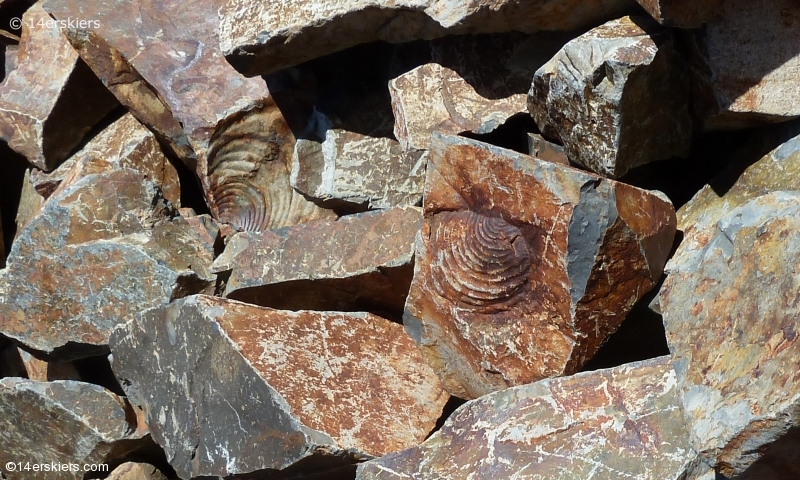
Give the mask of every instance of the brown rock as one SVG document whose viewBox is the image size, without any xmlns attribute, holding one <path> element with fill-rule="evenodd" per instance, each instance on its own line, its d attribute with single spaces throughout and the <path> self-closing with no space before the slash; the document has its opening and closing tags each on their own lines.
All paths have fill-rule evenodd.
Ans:
<svg viewBox="0 0 800 480">
<path fill-rule="evenodd" d="M 601 175 L 616 178 L 637 166 L 654 161 L 688 154 L 691 139 L 692 123 L 688 108 L 688 77 L 685 65 L 676 50 L 672 33 L 644 17 L 625 17 L 604 24 L 571 41 L 535 74 L 529 97 L 529 110 L 543 134 L 560 140 L 571 160 Z"/>
<path fill-rule="evenodd" d="M 36 5 L 30 8 L 22 17 L 22 36 L 15 67 L 0 86 L 0 137 L 7 142 L 12 149 L 23 155 L 35 166 L 49 172 L 68 156 L 95 124 L 118 105 L 114 99 L 86 66 L 59 31 L 58 27 L 40 6 Z"/>
<path fill-rule="evenodd" d="M 121 465 L 114 469 L 112 473 L 107 478 L 107 480 L 167 480 L 167 477 L 156 468 L 151 465 L 143 463 L 135 463 L 129 462 Z"/>
<path fill-rule="evenodd" d="M 754 199 L 729 211 L 716 222 L 692 231 L 667 265 L 667 276 L 659 296 L 668 343 L 672 352 L 693 448 L 723 476 L 736 478 L 757 461 L 769 447 L 783 444 L 796 452 L 798 444 L 796 435 L 789 436 L 800 424 L 800 383 L 795 365 L 800 361 L 800 351 L 798 347 L 800 278 L 795 267 L 800 241 L 800 195 L 796 192 L 775 192 Z"/>
<path fill-rule="evenodd" d="M 706 129 L 721 129 L 744 128 L 764 123 L 785 121 L 800 117 L 800 104 L 794 100 L 800 95 L 800 48 L 795 40 L 800 34 L 800 10 L 793 0 L 778 0 L 767 2 L 752 2 L 745 0 L 725 0 L 720 7 L 717 15 L 706 26 L 702 32 L 692 36 L 693 54 L 688 57 L 692 60 L 694 107 L 696 115 L 704 121 Z"/>
<path fill-rule="evenodd" d="M 141 437 L 127 420 L 126 411 L 129 407 L 124 400 L 99 386 L 81 382 L 69 381 L 41 382 L 18 378 L 0 379 L 0 418 L 4 418 L 0 438 L 4 447 L 0 450 L 0 462 L 3 466 L 2 472 L 8 480 L 21 480 L 84 479 L 83 465 L 110 463 L 141 446 Z M 7 462 L 21 462 L 23 468 L 10 469 Z M 60 464 L 75 464 L 78 468 L 62 470 Z M 40 471 L 35 470 L 33 464 L 39 464 Z M 58 470 L 53 470 L 53 464 L 58 464 Z M 29 461 L 29 469 L 24 468 Z"/>
<path fill-rule="evenodd" d="M 658 281 L 675 233 L 675 218 L 671 203 L 654 194 L 575 169 L 459 137 L 434 134 L 426 183 L 423 227 L 417 243 L 415 272 L 403 320 L 407 330 L 414 337 L 452 395 L 473 399 L 492 391 L 574 372 L 593 355 L 604 339 L 617 328 L 636 301 Z"/>
<path fill-rule="evenodd" d="M 548 141 L 538 134 L 528 133 L 528 143 L 529 155 L 543 160 L 569 166 L 569 160 L 562 146 Z"/>
<path fill-rule="evenodd" d="M 181 478 L 210 475 L 227 475 L 264 470 L 264 479 L 302 461 L 313 470 L 314 461 L 329 468 L 412 446 L 423 440 L 435 424 L 448 397 L 438 381 L 400 325 L 367 313 L 295 312 L 278 311 L 212 297 L 194 296 L 148 311 L 115 331 L 111 341 L 115 370 L 126 387 L 138 390 L 154 438 L 162 447 Z"/>
<path fill-rule="evenodd" d="M 724 2 L 724 0 L 636 0 L 656 21 L 665 26 L 684 28 L 695 28 L 699 27 L 713 16 Z"/>
<path fill-rule="evenodd" d="M 248 76 L 269 73 L 360 44 L 381 40 L 393 43 L 402 43 L 420 39 L 431 39 L 455 34 L 552 31 L 571 31 L 617 16 L 635 4 L 626 0 L 613 0 L 584 2 L 573 0 L 548 1 L 542 0 L 513 1 L 479 0 L 460 1 L 444 0 L 363 1 L 345 0 L 328 1 L 312 0 L 292 0 L 282 3 L 278 9 L 269 1 L 252 2 L 235 0 L 220 7 L 220 45 L 229 61 Z"/>
<path fill-rule="evenodd" d="M 47 199 L 37 191 L 32 176 L 47 177 L 47 174 L 39 176 L 34 172 L 40 172 L 31 168 L 26 171 L 23 178 L 20 199 L 15 220 L 16 226 L 16 236 L 19 236 L 30 221 L 36 217 Z"/>
<path fill-rule="evenodd" d="M 185 3 L 167 3 L 148 0 L 134 4 L 127 1 L 46 0 L 43 7 L 57 19 L 82 18 L 89 13 L 99 24 L 89 29 L 67 29 L 66 34 L 83 59 L 138 120 L 152 129 L 200 178 L 208 204 L 214 217 L 244 230 L 260 230 L 285 226 L 334 215 L 303 198 L 289 186 L 289 175 L 294 138 L 271 98 L 263 80 L 244 78 L 227 63 L 219 50 L 217 34 L 219 0 Z"/>
<path fill-rule="evenodd" d="M 0 273 L 0 328 L 4 334 L 36 350 L 55 355 L 54 361 L 107 353 L 105 345 L 111 329 L 142 309 L 160 305 L 178 297 L 211 289 L 215 277 L 207 271 L 213 259 L 213 245 L 185 220 L 173 217 L 173 207 L 161 197 L 161 191 L 141 173 L 122 168 L 110 172 L 87 175 L 51 197 L 38 216 L 31 221 L 12 246 L 8 267 Z"/>
<path fill-rule="evenodd" d="M 421 221 L 421 209 L 413 207 L 399 207 L 385 211 L 378 211 L 343 217 L 337 221 L 320 221 L 279 230 L 260 233 L 243 232 L 231 238 L 224 253 L 216 260 L 213 269 L 218 272 L 232 270 L 225 291 L 225 297 L 275 308 L 350 311 L 371 311 L 399 317 L 402 313 L 413 270 L 414 243 Z"/>
<path fill-rule="evenodd" d="M 72 362 L 55 362 L 39 359 L 24 350 L 18 348 L 18 355 L 25 368 L 25 371 L 29 379 L 43 382 L 57 380 L 81 380 L 81 376 Z"/>
<path fill-rule="evenodd" d="M 697 456 L 689 444 L 672 367 L 667 358 L 662 358 L 600 371 L 582 373 L 571 377 L 546 380 L 493 393 L 465 404 L 449 417 L 440 430 L 419 446 L 359 465 L 357 479 L 435 479 L 522 478 L 534 480 L 558 479 L 619 478 L 677 480 L 693 469 Z"/>
</svg>

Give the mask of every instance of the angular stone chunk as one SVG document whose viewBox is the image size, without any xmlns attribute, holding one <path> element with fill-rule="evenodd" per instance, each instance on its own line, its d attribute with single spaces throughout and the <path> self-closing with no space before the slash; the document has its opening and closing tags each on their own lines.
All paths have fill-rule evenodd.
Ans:
<svg viewBox="0 0 800 480">
<path fill-rule="evenodd" d="M 29 379 L 43 382 L 57 380 L 81 380 L 81 376 L 72 362 L 55 362 L 38 359 L 29 353 L 21 349 L 17 348 L 19 357 Z"/>
<path fill-rule="evenodd" d="M 0 431 L 0 462 L 3 473 L 8 480 L 34 480 L 71 479 L 80 480 L 84 478 L 83 465 L 105 463 L 115 460 L 137 447 L 141 434 L 127 421 L 125 401 L 102 387 L 86 383 L 70 381 L 41 382 L 18 378 L 0 379 L 0 416 L 3 420 L 3 427 Z M 6 462 L 39 463 L 52 468 L 52 463 L 78 464 L 78 471 L 34 471 L 32 464 L 30 470 L 12 471 L 6 467 Z"/>
<path fill-rule="evenodd" d="M 548 141 L 538 134 L 528 133 L 528 151 L 529 155 L 544 160 L 569 166 L 569 160 L 562 146 Z"/>
<path fill-rule="evenodd" d="M 670 250 L 675 230 L 675 216 L 671 204 L 658 195 L 582 171 L 460 137 L 434 134 L 426 182 L 423 226 L 417 242 L 414 276 L 403 320 L 408 332 L 414 337 L 451 394 L 461 398 L 473 399 L 499 389 L 576 372 L 595 352 L 607 335 L 616 330 L 636 301 L 656 284 Z"/>
<path fill-rule="evenodd" d="M 604 370 L 582 373 L 570 377 L 546 380 L 493 393 L 465 404 L 449 417 L 440 430 L 419 446 L 359 465 L 357 479 L 431 479 L 522 478 L 534 480 L 561 479 L 615 478 L 678 480 L 692 468 L 697 456 L 688 443 L 688 433 L 684 425 L 673 368 L 666 357 Z"/>
<path fill-rule="evenodd" d="M 290 182 L 293 188 L 306 196 L 325 201 L 338 201 L 353 205 L 365 204 L 372 208 L 386 208 L 415 205 L 421 203 L 427 157 L 427 152 L 419 150 L 405 151 L 397 141 L 389 138 L 373 137 L 340 129 L 327 129 L 323 143 L 310 140 L 298 140 L 293 155 Z"/>
<path fill-rule="evenodd" d="M 112 473 L 107 478 L 107 480 L 167 480 L 167 477 L 152 465 L 141 463 L 135 463 L 129 462 L 121 465 L 114 469 Z"/>
<path fill-rule="evenodd" d="M 699 27 L 713 16 L 724 2 L 723 0 L 636 0 L 656 21 L 665 26 L 684 28 L 695 28 Z"/>
<path fill-rule="evenodd" d="M 676 50 L 672 33 L 645 17 L 626 17 L 604 24 L 571 41 L 535 74 L 529 96 L 529 110 L 544 135 L 558 139 L 563 143 L 570 160 L 604 176 L 615 178 L 623 175 L 632 168 L 650 162 L 688 154 L 691 139 L 692 123 L 688 108 L 688 76 L 685 64 Z"/>
<path fill-rule="evenodd" d="M 635 3 L 627 0 L 580 1 L 576 0 L 528 0 L 522 1 L 472 0 L 457 2 L 446 0 L 407 0 L 397 1 L 375 0 L 358 1 L 350 0 L 287 0 L 276 6 L 273 2 L 232 0 L 220 7 L 220 45 L 229 61 L 247 76 L 269 73 L 360 44 L 381 40 L 393 43 L 475 33 L 499 33 L 517 31 L 528 33 L 539 31 L 572 31 L 619 15 Z"/>
<path fill-rule="evenodd" d="M 411 446 L 421 442 L 433 428 L 448 397 L 412 341 L 398 324 L 366 313 L 300 312 L 277 311 L 213 297 L 193 296 L 145 312 L 113 333 L 114 371 L 125 380 L 122 385 L 138 390 L 154 439 L 166 450 L 168 460 L 182 478 L 209 475 L 226 475 L 264 470 L 264 476 L 301 463 L 327 462 L 328 468 Z"/>
<path fill-rule="evenodd" d="M 141 310 L 163 304 L 175 298 L 213 288 L 214 276 L 206 270 L 213 260 L 213 246 L 186 220 L 174 217 L 173 208 L 163 198 L 159 189 L 141 173 L 125 168 L 109 172 L 87 175 L 51 197 L 38 216 L 31 221 L 12 246 L 8 267 L 0 272 L 0 328 L 3 334 L 37 350 L 55 355 L 55 361 L 107 353 L 107 338 L 113 328 Z"/>
<path fill-rule="evenodd" d="M 800 96 L 800 47 L 796 40 L 800 35 L 800 23 L 797 19 L 798 7 L 793 0 L 776 0 L 768 2 L 753 2 L 745 0 L 726 0 L 720 7 L 718 13 L 694 39 L 694 55 L 690 56 L 693 75 L 696 114 L 704 121 L 707 129 L 747 128 L 761 123 L 786 121 L 800 116 L 800 103 L 794 100 Z"/>
<path fill-rule="evenodd" d="M 218 271 L 232 270 L 225 291 L 225 297 L 275 308 L 292 309 L 359 311 L 379 311 L 387 315 L 401 315 L 414 268 L 414 242 L 422 220 L 420 209 L 415 207 L 398 207 L 384 211 L 378 211 L 343 217 L 337 221 L 320 221 L 283 229 L 258 233 L 243 232 L 231 238 L 224 253 L 214 262 L 213 270 Z"/>
<path fill-rule="evenodd" d="M 800 245 L 800 195 L 796 192 L 776 192 L 759 197 L 731 210 L 716 222 L 691 232 L 690 236 L 708 238 L 701 242 L 695 240 L 681 246 L 666 267 L 668 275 L 659 296 L 668 342 L 673 355 L 687 421 L 691 428 L 691 443 L 707 463 L 727 477 L 736 477 L 757 460 L 773 442 L 781 441 L 789 429 L 797 427 L 800 404 L 800 384 L 795 366 L 800 362 L 800 351 L 798 347 L 800 278 L 795 267 Z M 798 444 L 796 434 L 790 446 L 796 451 Z"/>
<path fill-rule="evenodd" d="M 56 26 L 47 29 L 45 23 L 52 20 L 40 5 L 34 5 L 22 17 L 22 35 L 15 68 L 0 85 L 0 137 L 7 142 L 12 149 L 23 155 L 35 166 L 49 172 L 65 159 L 97 122 L 119 104 L 115 100 L 85 65 Z"/>
</svg>

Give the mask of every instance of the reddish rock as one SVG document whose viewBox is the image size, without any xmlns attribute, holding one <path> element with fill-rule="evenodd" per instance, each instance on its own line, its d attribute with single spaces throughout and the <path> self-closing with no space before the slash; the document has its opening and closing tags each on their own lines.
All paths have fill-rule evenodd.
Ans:
<svg viewBox="0 0 800 480">
<path fill-rule="evenodd" d="M 581 373 L 571 377 L 546 380 L 493 393 L 464 405 L 451 415 L 440 430 L 419 446 L 364 463 L 358 467 L 357 480 L 388 479 L 435 479 L 523 478 L 533 480 L 607 478 L 678 480 L 694 469 L 697 456 L 689 444 L 672 366 L 666 357 L 600 371 Z"/>
<path fill-rule="evenodd" d="M 714 16 L 717 11 L 724 2 L 723 0 L 636 0 L 656 21 L 665 26 L 684 28 L 697 28 Z"/>
<path fill-rule="evenodd" d="M 35 166 L 49 172 L 66 158 L 92 128 L 118 104 L 81 60 L 52 20 L 39 4 L 30 8 L 22 18 L 22 35 L 15 68 L 0 85 L 0 137 L 7 142 L 12 149 L 23 155 Z M 51 28 L 46 24 L 51 20 Z"/>
<path fill-rule="evenodd" d="M 114 369 L 125 388 L 137 391 L 154 438 L 163 447 L 171 464 L 182 478 L 217 475 L 222 476 L 267 469 L 274 474 L 303 462 L 313 470 L 314 461 L 329 468 L 416 445 L 432 430 L 448 397 L 402 326 L 371 314 L 355 313 L 277 311 L 213 297 L 193 296 L 147 311 L 115 331 L 110 344 L 114 355 Z"/>
<path fill-rule="evenodd" d="M 323 310 L 372 311 L 400 317 L 413 273 L 414 243 L 421 221 L 421 209 L 414 207 L 398 207 L 393 209 L 343 217 L 337 221 L 319 221 L 284 229 L 257 233 L 244 232 L 234 236 L 229 241 L 225 251 L 215 262 L 213 269 L 218 272 L 232 270 L 225 289 L 225 297 L 275 308 Z"/>
<path fill-rule="evenodd" d="M 548 141 L 538 134 L 528 133 L 528 141 L 529 155 L 544 160 L 569 166 L 570 165 L 569 160 L 562 146 Z"/>
<path fill-rule="evenodd" d="M 43 382 L 57 380 L 81 380 L 81 376 L 72 362 L 55 362 L 39 359 L 24 350 L 17 348 L 19 357 L 24 367 L 27 378 L 34 380 Z"/>
<path fill-rule="evenodd" d="M 636 301 L 656 284 L 670 250 L 675 230 L 675 215 L 670 203 L 658 195 L 565 166 L 463 138 L 434 134 L 426 182 L 423 227 L 417 243 L 415 270 L 403 322 L 451 393 L 462 398 L 476 398 L 492 391 L 577 371 L 595 352 L 605 338 L 617 328 Z"/>
</svg>

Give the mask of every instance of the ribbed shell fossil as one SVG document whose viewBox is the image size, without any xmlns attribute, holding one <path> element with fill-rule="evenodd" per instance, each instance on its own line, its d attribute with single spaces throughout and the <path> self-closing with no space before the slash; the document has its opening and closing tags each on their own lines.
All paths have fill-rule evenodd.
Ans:
<svg viewBox="0 0 800 480">
<path fill-rule="evenodd" d="M 269 102 L 262 108 L 244 112 L 220 126 L 210 142 L 207 158 L 208 189 L 212 211 L 218 219 L 245 231 L 259 231 L 303 223 L 311 220 L 333 216 L 331 211 L 320 208 L 292 189 L 289 182 L 289 170 L 295 139 L 274 102 Z"/>
<path fill-rule="evenodd" d="M 434 287 L 438 294 L 465 308 L 487 313 L 504 310 L 521 300 L 519 292 L 527 284 L 531 266 L 531 257 L 528 244 L 518 228 L 497 217 L 491 217 L 466 211 L 453 213 L 448 212 L 437 215 L 431 234 L 431 244 L 436 251 L 432 252 L 434 260 L 431 270 Z"/>
</svg>

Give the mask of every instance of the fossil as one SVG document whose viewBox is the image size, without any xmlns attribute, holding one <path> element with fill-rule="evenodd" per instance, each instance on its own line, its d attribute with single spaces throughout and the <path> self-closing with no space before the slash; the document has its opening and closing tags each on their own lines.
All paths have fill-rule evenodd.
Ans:
<svg viewBox="0 0 800 480">
<path fill-rule="evenodd" d="M 437 216 L 438 221 L 433 227 L 432 242 L 438 249 L 437 260 L 432 267 L 433 284 L 438 294 L 463 307 L 486 313 L 501 311 L 517 303 L 522 298 L 518 293 L 527 282 L 531 267 L 531 257 L 528 244 L 518 228 L 497 217 L 491 217 L 467 211 L 452 213 L 448 211 Z"/>
</svg>

